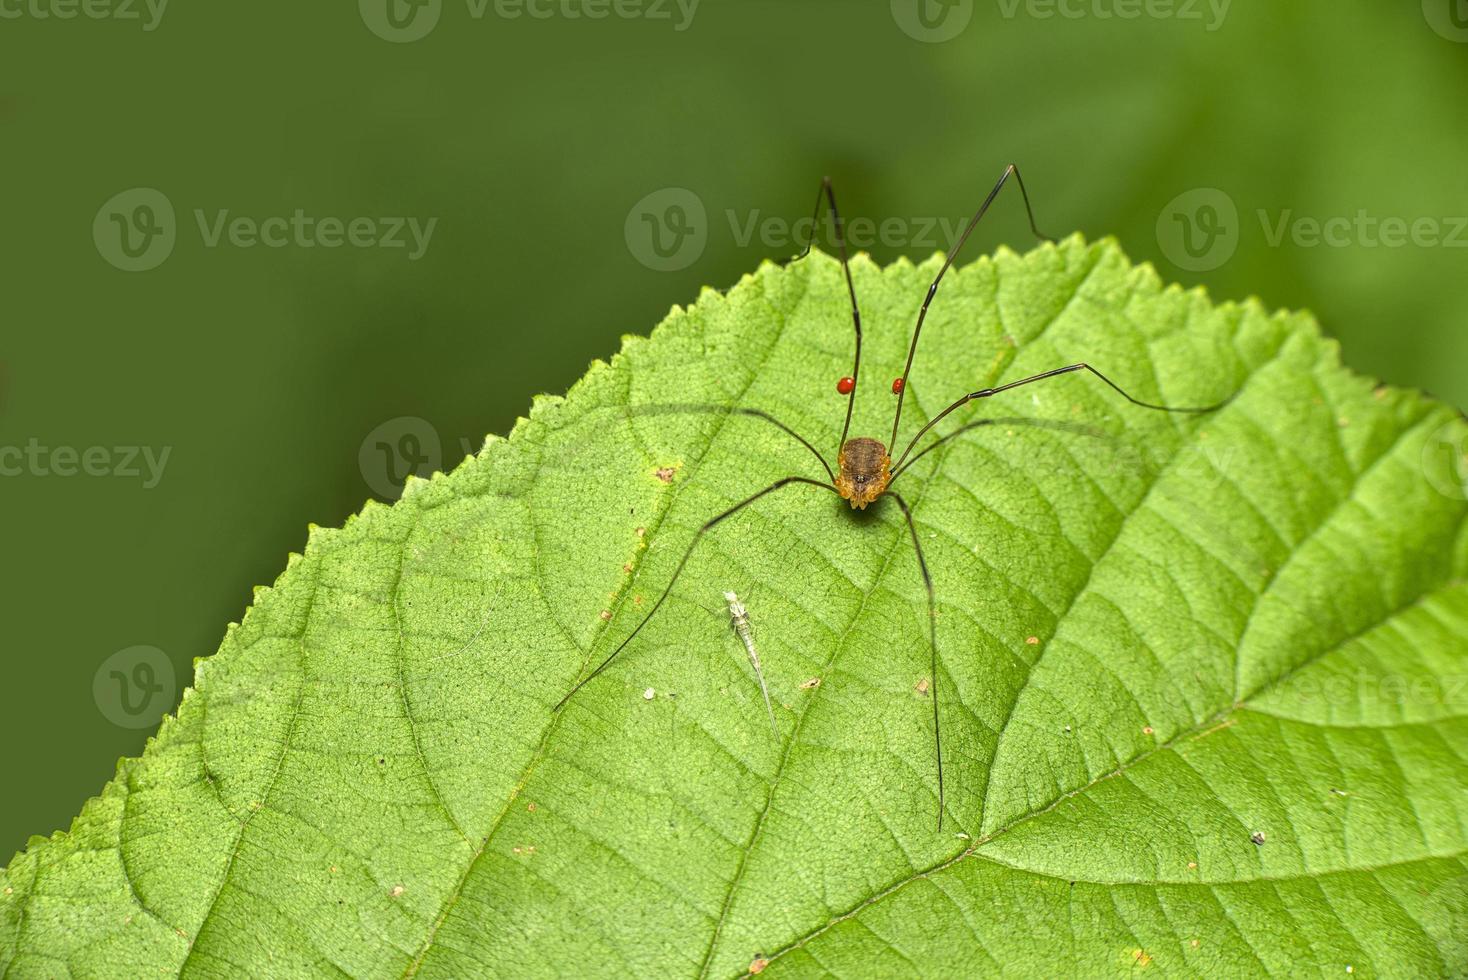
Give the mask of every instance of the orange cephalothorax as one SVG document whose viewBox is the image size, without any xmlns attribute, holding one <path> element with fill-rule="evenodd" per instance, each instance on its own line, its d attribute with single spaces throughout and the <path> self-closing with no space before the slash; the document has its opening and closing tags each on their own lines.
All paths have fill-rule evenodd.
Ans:
<svg viewBox="0 0 1468 980">
<path fill-rule="evenodd" d="M 890 473 L 891 459 L 885 446 L 879 441 L 868 438 L 849 439 L 842 447 L 839 456 L 839 473 L 835 482 L 836 488 L 842 497 L 848 500 L 853 509 L 863 509 L 878 498 L 886 489 L 891 479 Z"/>
</svg>

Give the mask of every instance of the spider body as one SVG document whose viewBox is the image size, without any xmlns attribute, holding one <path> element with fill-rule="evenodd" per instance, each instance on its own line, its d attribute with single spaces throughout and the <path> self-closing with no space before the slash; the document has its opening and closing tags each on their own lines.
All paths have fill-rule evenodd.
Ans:
<svg viewBox="0 0 1468 980">
<path fill-rule="evenodd" d="M 838 456 L 839 471 L 833 484 L 841 497 L 847 500 L 852 508 L 863 510 L 883 494 L 891 481 L 891 458 L 886 447 L 878 440 L 858 436 L 845 442 Z"/>
</svg>

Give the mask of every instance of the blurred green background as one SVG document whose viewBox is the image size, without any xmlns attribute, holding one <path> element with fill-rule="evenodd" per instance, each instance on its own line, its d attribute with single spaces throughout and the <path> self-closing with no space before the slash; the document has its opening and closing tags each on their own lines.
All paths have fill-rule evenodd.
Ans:
<svg viewBox="0 0 1468 980">
<path fill-rule="evenodd" d="M 1357 370 L 1468 404 L 1468 100 L 1468 7 L 1459 0 L 1240 2 L 1167 0 L 880 0 L 871 3 L 623 0 L 447 0 L 169 5 L 93 0 L 92 15 L 61 0 L 4 0 L 0 20 L 0 132 L 4 139 L 0 431 L 0 514 L 6 751 L 0 765 L 0 863 L 31 834 L 60 830 L 112 774 L 117 757 L 139 753 L 153 722 L 249 603 L 252 586 L 273 581 L 312 523 L 338 525 L 369 496 L 389 496 L 405 468 L 452 464 L 490 432 L 506 432 L 536 392 L 561 392 L 627 332 L 646 333 L 672 306 L 795 250 L 770 219 L 806 216 L 820 175 L 832 174 L 848 218 L 896 219 L 873 254 L 924 256 L 948 243 L 929 223 L 966 217 L 1010 160 L 1020 162 L 1044 228 L 1114 236 L 1168 279 L 1208 286 L 1214 296 L 1314 309 Z M 248 226 L 209 242 L 219 219 L 289 217 L 359 219 L 357 244 L 323 245 L 342 231 L 265 226 L 283 247 L 247 246 Z M 1030 245 L 1018 199 L 1007 190 L 967 254 Z M 436 221 L 424 250 L 365 245 L 407 218 Z M 156 487 L 127 447 L 170 452 Z M 1411 225 L 1413 241 L 1388 248 L 1371 220 Z M 1339 219 L 1330 243 L 1313 243 L 1308 220 Z"/>
</svg>

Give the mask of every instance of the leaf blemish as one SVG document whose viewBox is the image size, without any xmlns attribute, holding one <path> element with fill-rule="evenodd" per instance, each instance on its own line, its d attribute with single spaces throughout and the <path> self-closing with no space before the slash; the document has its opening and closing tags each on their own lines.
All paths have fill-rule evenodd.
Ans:
<svg viewBox="0 0 1468 980">
<path fill-rule="evenodd" d="M 821 680 L 819 677 L 812 677 L 799 685 L 802 690 L 809 690 L 819 687 Z"/>
<path fill-rule="evenodd" d="M 654 474 L 658 480 L 665 484 L 671 484 L 680 466 L 675 465 L 662 467 L 655 470 Z"/>
</svg>

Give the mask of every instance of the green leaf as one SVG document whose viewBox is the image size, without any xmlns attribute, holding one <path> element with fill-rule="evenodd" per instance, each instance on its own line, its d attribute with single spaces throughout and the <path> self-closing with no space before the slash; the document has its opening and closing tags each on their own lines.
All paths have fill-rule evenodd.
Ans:
<svg viewBox="0 0 1468 980">
<path fill-rule="evenodd" d="M 799 444 L 753 417 L 637 411 L 641 406 L 696 402 L 767 409 L 832 454 L 845 407 L 833 384 L 850 369 L 850 320 L 838 263 L 824 255 L 760 272 L 666 320 L 469 461 L 311 540 L 197 673 L 176 714 L 62 834 L 32 843 L 0 877 L 0 972 L 7 976 L 514 975 L 963 974 L 1454 975 L 1468 971 L 1468 510 L 1457 474 L 1465 424 L 1445 406 L 1350 375 L 1308 317 L 1209 302 L 1130 265 L 1114 244 L 1072 240 L 1019 257 L 1006 251 L 950 274 L 934 304 L 908 390 L 908 433 L 960 393 L 1085 359 L 1142 399 L 1183 406 L 1233 399 L 1217 413 L 1191 417 L 1137 409 L 1084 373 L 1021 388 L 957 414 L 1072 422 L 1081 432 L 1011 422 L 974 429 L 928 455 L 902 479 L 937 588 L 940 670 L 930 678 L 924 594 L 908 532 L 889 501 L 860 514 L 809 485 L 785 488 L 717 527 L 695 553 L 670 600 L 626 651 L 558 713 L 551 707 L 625 636 L 657 598 L 701 522 L 782 475 L 825 475 Z M 909 329 L 937 262 L 879 267 L 854 262 L 867 337 L 853 433 L 885 439 Z M 725 590 L 747 605 L 781 734 L 773 737 L 749 659 L 729 626 Z M 939 833 L 930 699 L 934 682 L 942 701 L 947 817 Z"/>
</svg>

